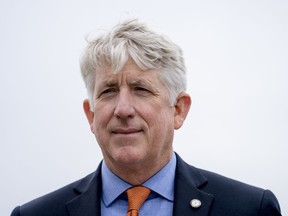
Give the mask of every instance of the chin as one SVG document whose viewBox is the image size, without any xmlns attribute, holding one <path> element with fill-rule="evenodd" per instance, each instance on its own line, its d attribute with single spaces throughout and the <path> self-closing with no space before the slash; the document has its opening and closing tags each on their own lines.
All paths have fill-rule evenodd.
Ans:
<svg viewBox="0 0 288 216">
<path fill-rule="evenodd" d="M 115 154 L 114 160 L 118 163 L 121 164 L 132 165 L 136 164 L 135 165 L 143 161 L 145 157 L 143 154 L 143 151 L 138 150 L 134 148 L 129 147 L 125 147 Z"/>
</svg>

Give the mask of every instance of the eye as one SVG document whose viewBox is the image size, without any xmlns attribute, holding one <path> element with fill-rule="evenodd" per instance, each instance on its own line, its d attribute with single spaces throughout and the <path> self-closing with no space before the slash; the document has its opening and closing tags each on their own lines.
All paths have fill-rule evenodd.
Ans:
<svg viewBox="0 0 288 216">
<path fill-rule="evenodd" d="M 135 90 L 138 91 L 145 91 L 149 92 L 149 90 L 143 87 L 135 87 Z"/>
<path fill-rule="evenodd" d="M 145 87 L 140 86 L 136 86 L 134 89 L 134 92 L 139 95 L 146 96 L 150 96 L 148 95 L 152 94 L 151 90 Z"/>
<path fill-rule="evenodd" d="M 105 89 L 105 90 L 100 93 L 102 94 L 106 94 L 111 93 L 117 91 L 113 88 L 107 88 L 109 89 Z"/>
<path fill-rule="evenodd" d="M 108 89 L 103 89 L 105 90 L 101 91 L 98 97 L 105 96 L 109 96 L 111 94 L 116 92 L 117 90 L 114 88 L 106 88 Z"/>
</svg>

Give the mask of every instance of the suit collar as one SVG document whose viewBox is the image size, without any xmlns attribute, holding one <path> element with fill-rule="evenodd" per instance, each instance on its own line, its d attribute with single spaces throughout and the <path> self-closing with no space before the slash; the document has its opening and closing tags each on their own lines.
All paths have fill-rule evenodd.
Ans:
<svg viewBox="0 0 288 216">
<path fill-rule="evenodd" d="M 102 185 L 101 180 L 101 166 L 102 162 L 100 164 L 95 172 L 84 178 L 74 187 L 74 191 L 79 195 L 77 196 L 66 204 L 67 210 L 68 211 L 70 216 L 100 216 L 101 214 L 101 189 Z"/>
<path fill-rule="evenodd" d="M 197 168 L 191 166 L 186 163 L 176 154 L 177 160 L 175 180 L 174 205 L 173 212 L 173 216 L 207 216 L 212 205 L 214 199 L 213 195 L 207 193 L 201 189 L 208 181 Z M 66 206 L 70 216 L 90 216 L 92 215 L 97 216 L 101 216 L 101 190 L 102 186 L 101 179 L 101 162 L 96 171 L 83 179 L 77 184 L 74 189 L 78 196 L 69 202 L 68 202 Z M 193 199 L 197 199 L 201 201 L 201 205 L 199 208 L 195 208 L 191 207 L 190 202 Z"/>
<path fill-rule="evenodd" d="M 213 195 L 207 193 L 200 189 L 209 181 L 203 176 L 201 172 L 197 169 L 187 164 L 177 155 L 177 163 L 175 181 L 174 207 L 173 214 L 175 216 L 189 216 L 193 215 L 198 216 L 207 216 L 208 214 L 214 198 Z M 196 199 L 201 202 L 201 206 L 198 208 L 193 208 L 190 204 L 191 199 Z"/>
</svg>

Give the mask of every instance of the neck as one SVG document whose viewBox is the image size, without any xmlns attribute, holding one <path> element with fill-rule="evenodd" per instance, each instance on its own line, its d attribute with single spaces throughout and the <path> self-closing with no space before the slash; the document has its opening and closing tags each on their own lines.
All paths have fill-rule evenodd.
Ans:
<svg viewBox="0 0 288 216">
<path fill-rule="evenodd" d="M 134 186 L 141 185 L 158 172 L 169 162 L 172 156 L 173 151 L 169 156 L 170 157 L 163 158 L 159 161 L 158 159 L 157 163 L 151 161 L 154 161 L 152 160 L 148 161 L 144 163 L 138 164 L 128 164 L 130 165 L 125 164 L 109 163 L 110 162 L 105 160 L 105 162 L 108 167 L 112 172 L 123 180 L 130 184 Z"/>
</svg>

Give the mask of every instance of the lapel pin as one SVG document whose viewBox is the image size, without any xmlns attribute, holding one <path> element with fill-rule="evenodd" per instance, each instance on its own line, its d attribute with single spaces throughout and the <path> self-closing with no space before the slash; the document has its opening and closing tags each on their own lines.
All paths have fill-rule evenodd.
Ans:
<svg viewBox="0 0 288 216">
<path fill-rule="evenodd" d="M 192 199 L 190 202 L 191 207 L 194 208 L 199 208 L 201 205 L 201 201 L 197 199 Z"/>
</svg>

